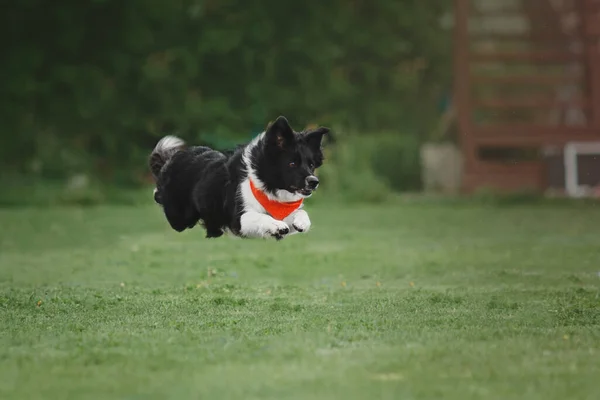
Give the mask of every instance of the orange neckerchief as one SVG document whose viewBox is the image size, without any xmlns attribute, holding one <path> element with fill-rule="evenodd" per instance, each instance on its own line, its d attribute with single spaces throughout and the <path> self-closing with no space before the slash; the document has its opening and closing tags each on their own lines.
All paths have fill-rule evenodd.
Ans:
<svg viewBox="0 0 600 400">
<path fill-rule="evenodd" d="M 267 212 L 270 215 L 274 218 L 281 221 L 298 209 L 299 209 L 303 202 L 303 198 L 297 201 L 291 202 L 281 202 L 269 199 L 266 194 L 257 188 L 251 180 L 249 180 L 251 190 L 253 194 L 256 199 Z"/>
</svg>

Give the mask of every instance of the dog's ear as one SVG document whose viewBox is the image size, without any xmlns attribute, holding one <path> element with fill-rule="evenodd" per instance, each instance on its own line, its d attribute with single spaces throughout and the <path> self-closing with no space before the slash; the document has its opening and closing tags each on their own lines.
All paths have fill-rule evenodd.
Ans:
<svg viewBox="0 0 600 400">
<path fill-rule="evenodd" d="M 280 115 L 274 122 L 267 127 L 265 135 L 267 144 L 269 146 L 280 148 L 283 148 L 287 145 L 293 143 L 294 139 L 294 132 L 286 118 Z"/>
<path fill-rule="evenodd" d="M 320 127 L 315 129 L 308 132 L 305 137 L 305 140 L 309 147 L 310 147 L 314 150 L 320 150 L 322 141 L 324 135 L 329 133 L 331 129 L 324 127 Z"/>
</svg>

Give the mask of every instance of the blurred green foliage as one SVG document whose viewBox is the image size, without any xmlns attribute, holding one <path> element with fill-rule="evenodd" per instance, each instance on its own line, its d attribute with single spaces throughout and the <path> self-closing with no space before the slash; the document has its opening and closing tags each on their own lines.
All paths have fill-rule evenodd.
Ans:
<svg viewBox="0 0 600 400">
<path fill-rule="evenodd" d="M 349 127 L 360 132 L 397 131 L 414 134 L 427 130 L 434 120 L 441 87 L 447 87 L 450 46 L 448 34 L 440 28 L 439 18 L 450 6 L 449 2 L 413 0 L 335 0 L 323 2 L 220 0 L 54 0 L 18 0 L 1 5 L 0 28 L 3 56 L 0 71 L 0 163 L 5 171 L 33 173 L 43 177 L 59 177 L 82 171 L 93 172 L 104 178 L 130 180 L 130 165 L 145 169 L 144 159 L 160 135 L 174 132 L 189 140 L 221 147 L 249 139 L 279 114 L 286 115 L 297 129 L 312 123 Z"/>
<path fill-rule="evenodd" d="M 351 201 L 376 203 L 386 201 L 392 192 L 413 192 L 421 189 L 421 168 L 419 156 L 419 149 L 421 142 L 416 135 L 403 135 L 395 133 L 382 133 L 374 135 L 362 135 L 356 132 L 342 134 L 335 148 L 326 152 L 326 162 L 319 172 L 323 184 L 321 190 L 328 192 L 328 196 L 339 196 Z"/>
</svg>

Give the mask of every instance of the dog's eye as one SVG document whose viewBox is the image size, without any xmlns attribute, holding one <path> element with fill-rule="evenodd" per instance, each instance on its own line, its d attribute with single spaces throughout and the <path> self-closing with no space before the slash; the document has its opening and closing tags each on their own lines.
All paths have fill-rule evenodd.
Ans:
<svg viewBox="0 0 600 400">
<path fill-rule="evenodd" d="M 289 165 L 290 168 L 292 168 L 296 167 L 296 163 L 294 162 L 290 162 Z"/>
<path fill-rule="evenodd" d="M 310 168 L 313 169 L 314 169 L 315 165 L 312 163 L 310 163 Z"/>
</svg>

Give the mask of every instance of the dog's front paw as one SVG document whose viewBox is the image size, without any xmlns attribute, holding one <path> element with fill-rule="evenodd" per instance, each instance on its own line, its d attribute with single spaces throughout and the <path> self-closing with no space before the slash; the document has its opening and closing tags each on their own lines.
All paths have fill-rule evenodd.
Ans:
<svg viewBox="0 0 600 400">
<path fill-rule="evenodd" d="M 306 232 L 310 229 L 311 223 L 307 213 L 301 209 L 294 217 L 292 224 L 295 230 L 299 232 Z"/>
<path fill-rule="evenodd" d="M 266 238 L 274 237 L 279 240 L 281 239 L 290 233 L 290 228 L 286 222 L 277 220 L 268 215 L 254 212 L 245 212 L 240 218 L 240 234 L 245 237 Z"/>
<path fill-rule="evenodd" d="M 288 225 L 284 222 L 276 220 L 273 219 L 269 225 L 267 231 L 269 235 L 279 240 L 283 239 L 290 231 L 290 229 Z"/>
</svg>

